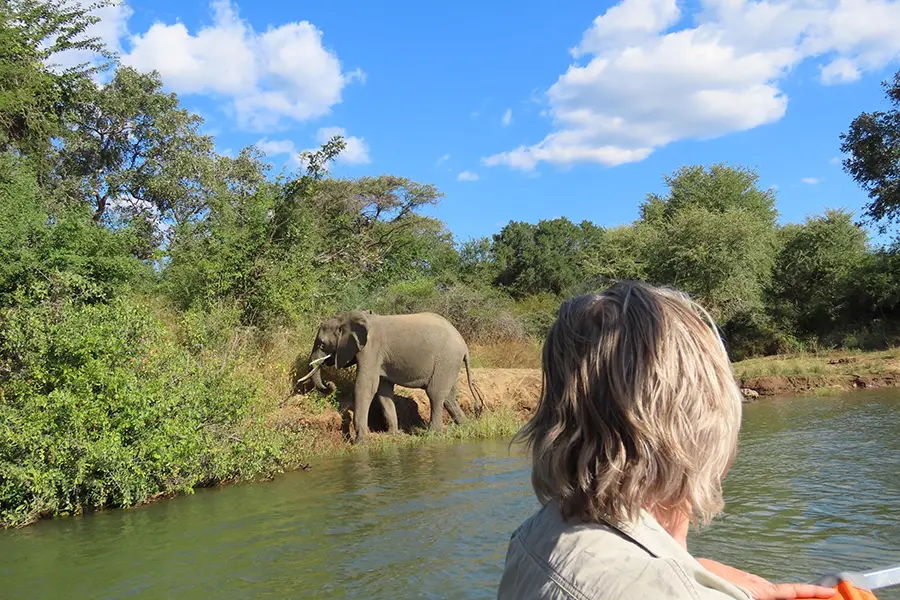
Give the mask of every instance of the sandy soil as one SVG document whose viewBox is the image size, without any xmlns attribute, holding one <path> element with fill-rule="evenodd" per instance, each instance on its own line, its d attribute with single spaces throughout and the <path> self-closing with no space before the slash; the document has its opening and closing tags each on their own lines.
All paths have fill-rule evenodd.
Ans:
<svg viewBox="0 0 900 600">
<path fill-rule="evenodd" d="M 900 386 L 900 351 L 854 354 L 840 353 L 813 357 L 805 356 L 770 357 L 734 364 L 738 383 L 744 390 L 752 390 L 744 400 L 752 402 L 755 397 L 774 396 L 787 396 L 834 391 Z M 472 379 L 484 398 L 487 410 L 508 409 L 516 412 L 523 421 L 534 411 L 541 388 L 541 375 L 539 369 L 519 368 L 473 368 Z M 270 423 L 276 427 L 312 429 L 334 440 L 350 434 L 352 418 L 352 373 L 349 377 L 338 381 L 340 410 L 329 407 L 310 408 L 299 395 L 290 399 L 285 407 L 269 415 Z M 427 426 L 430 419 L 430 404 L 424 391 L 397 386 L 394 400 L 401 429 L 408 431 Z M 465 373 L 461 369 L 458 384 L 460 404 L 467 415 L 472 415 L 472 399 Z M 383 416 L 376 404 L 370 412 L 369 427 L 374 431 L 386 430 Z M 450 423 L 450 416 L 444 411 L 444 423 Z"/>
<path fill-rule="evenodd" d="M 822 374 L 802 375 L 757 375 L 737 377 L 741 388 L 752 390 L 759 396 L 789 396 L 827 390 L 839 391 L 870 388 L 900 386 L 900 357 L 888 356 L 869 356 L 857 357 L 842 355 L 836 357 L 804 358 L 804 365 L 816 364 L 811 370 Z M 487 410 L 511 409 L 524 420 L 534 410 L 541 388 L 540 370 L 525 368 L 474 368 L 473 381 L 483 395 Z M 315 412 L 305 409 L 296 396 L 286 407 L 270 415 L 274 425 L 281 427 L 303 427 L 334 435 L 348 435 L 352 418 L 352 391 L 342 384 L 339 394 L 341 411 L 328 407 Z M 424 391 L 398 387 L 395 392 L 395 402 L 401 429 L 407 431 L 426 426 L 430 419 L 430 404 Z M 458 385 L 460 392 L 459 401 L 466 414 L 471 415 L 473 404 L 464 371 L 461 371 Z M 377 406 L 371 411 L 369 420 L 372 431 L 382 431 L 386 427 Z M 753 371 L 777 372 L 785 367 L 787 359 L 772 359 L 772 367 L 755 365 Z M 444 421 L 450 422 L 445 410 Z"/>
</svg>

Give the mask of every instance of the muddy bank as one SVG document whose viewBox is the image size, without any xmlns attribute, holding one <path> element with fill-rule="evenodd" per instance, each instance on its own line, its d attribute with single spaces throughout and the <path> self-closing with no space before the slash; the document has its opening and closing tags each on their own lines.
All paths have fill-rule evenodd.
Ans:
<svg viewBox="0 0 900 600">
<path fill-rule="evenodd" d="M 900 350 L 888 350 L 877 352 L 834 352 L 818 355 L 796 355 L 767 357 L 735 363 L 735 373 L 742 388 L 752 390 L 761 396 L 788 396 L 827 392 L 836 392 L 900 386 Z"/>
<path fill-rule="evenodd" d="M 741 363 L 736 364 L 737 381 L 745 393 L 746 403 L 760 397 L 801 395 L 823 391 L 843 391 L 900 386 L 900 359 L 867 356 L 863 358 L 845 357 L 832 358 L 824 357 L 815 359 L 814 365 L 825 364 L 833 371 L 849 371 L 809 375 L 757 375 L 741 376 Z M 472 372 L 474 381 L 483 394 L 487 411 L 504 411 L 523 421 L 534 411 L 541 388 L 540 370 L 527 368 L 474 368 Z M 352 387 L 341 385 L 339 395 L 340 410 L 329 407 L 316 414 L 303 410 L 301 397 L 293 397 L 289 405 L 272 415 L 280 427 L 306 427 L 317 431 L 338 443 L 351 433 L 352 411 Z M 396 386 L 395 399 L 400 427 L 408 433 L 426 427 L 430 417 L 430 406 L 425 392 Z M 467 415 L 472 416 L 473 400 L 463 372 L 459 377 L 460 404 Z M 375 432 L 385 431 L 385 423 L 378 404 L 374 402 L 369 417 L 370 428 Z M 445 410 L 444 421 L 448 425 L 451 421 Z M 790 359 L 784 359 L 778 364 L 782 366 Z"/>
<path fill-rule="evenodd" d="M 761 396 L 785 396 L 806 394 L 822 390 L 849 391 L 856 389 L 867 389 L 900 386 L 900 377 L 896 374 L 886 374 L 882 375 L 833 375 L 811 376 L 768 376 L 747 378 L 739 380 L 742 388 L 752 390 Z"/>
<path fill-rule="evenodd" d="M 486 412 L 495 411 L 513 412 L 518 420 L 525 421 L 535 408 L 541 387 L 540 371 L 535 369 L 523 369 L 474 368 L 472 372 L 474 382 L 484 399 Z M 339 409 L 329 407 L 312 411 L 304 407 L 303 396 L 295 396 L 288 400 L 287 405 L 268 416 L 271 426 L 290 429 L 307 428 L 318 432 L 328 439 L 333 435 L 349 437 L 352 432 L 353 407 L 352 387 L 339 381 L 338 396 Z M 428 426 L 430 419 L 430 403 L 424 390 L 413 389 L 396 386 L 394 399 L 400 428 L 405 432 L 410 433 Z M 467 384 L 465 373 L 461 372 L 458 382 L 460 404 L 467 417 L 473 418 L 473 399 Z M 378 403 L 373 403 L 369 415 L 369 427 L 374 432 L 386 431 L 386 425 Z M 452 422 L 445 409 L 444 414 L 445 426 Z"/>
</svg>

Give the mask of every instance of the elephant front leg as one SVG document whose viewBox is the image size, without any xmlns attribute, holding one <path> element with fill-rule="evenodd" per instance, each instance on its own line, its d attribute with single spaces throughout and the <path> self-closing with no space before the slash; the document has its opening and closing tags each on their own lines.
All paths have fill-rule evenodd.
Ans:
<svg viewBox="0 0 900 600">
<path fill-rule="evenodd" d="M 363 374 L 358 374 L 354 391 L 354 414 L 353 416 L 356 433 L 355 443 L 364 442 L 368 437 L 369 433 L 368 424 L 368 416 L 370 407 L 373 400 L 379 384 L 378 378 L 367 377 Z"/>
<path fill-rule="evenodd" d="M 386 379 L 382 378 L 378 386 L 377 396 L 387 423 L 389 435 L 398 433 L 398 419 L 395 404 L 393 400 L 394 387 L 394 383 Z"/>
</svg>

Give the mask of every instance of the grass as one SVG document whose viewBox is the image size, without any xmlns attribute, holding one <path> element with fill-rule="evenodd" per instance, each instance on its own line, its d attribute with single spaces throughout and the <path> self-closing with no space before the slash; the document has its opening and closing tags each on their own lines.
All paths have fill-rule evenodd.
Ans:
<svg viewBox="0 0 900 600">
<path fill-rule="evenodd" d="M 475 368 L 524 368 L 541 369 L 542 343 L 530 340 L 521 341 L 513 341 L 474 345 L 470 346 L 471 366 Z"/>
<path fill-rule="evenodd" d="M 484 439 L 510 438 L 520 429 L 524 421 L 520 415 L 507 407 L 484 412 L 480 418 L 471 418 L 461 425 L 445 424 L 443 432 L 436 433 L 426 428 L 415 430 L 410 433 L 400 433 L 393 435 L 385 433 L 372 432 L 364 445 L 352 445 L 347 442 L 330 444 L 319 442 L 319 452 L 303 453 L 303 459 L 341 456 L 356 452 L 384 451 L 388 449 L 413 447 L 436 443 L 451 443 Z"/>
<path fill-rule="evenodd" d="M 838 351 L 762 357 L 734 363 L 735 374 L 741 378 L 772 376 L 819 376 L 878 375 L 893 371 L 900 371 L 900 348 L 876 352 L 854 351 Z M 383 433 L 374 433 L 365 447 L 371 449 L 382 449 L 388 447 L 406 447 L 429 443 L 511 437 L 523 425 L 523 416 L 512 408 L 498 408 L 486 411 L 479 419 L 471 419 L 461 426 L 447 425 L 442 433 L 436 435 L 426 428 L 390 436 Z M 472 345 L 471 350 L 473 368 L 516 368 L 539 369 L 541 346 L 534 341 Z M 356 447 L 346 442 L 340 435 L 310 438 L 308 431 L 298 446 L 297 459 L 289 461 L 296 464 L 316 457 L 340 455 L 355 451 Z M 313 392 L 300 399 L 298 406 L 305 414 L 316 415 L 337 407 L 337 399 Z M 330 371 L 324 376 L 338 384 L 339 395 L 352 394 L 353 371 Z M 278 356 L 281 365 L 272 371 L 283 369 L 291 357 L 288 349 L 280 345 L 274 345 L 280 349 L 271 353 Z M 813 391 L 817 396 L 837 392 L 829 388 Z"/>
<path fill-rule="evenodd" d="M 737 376 L 743 378 L 771 376 L 836 376 L 859 375 L 883 375 L 889 372 L 900 371 L 900 366 L 897 362 L 900 357 L 900 350 L 892 348 L 884 351 L 836 351 L 814 354 L 810 353 L 764 357 L 746 360 L 734 364 L 734 369 Z"/>
<path fill-rule="evenodd" d="M 900 349 L 892 348 L 887 350 L 879 351 L 845 350 L 772 356 L 750 359 L 733 363 L 735 373 L 742 378 L 770 376 L 830 376 L 853 375 L 883 375 L 888 372 L 900 370 Z M 471 345 L 472 368 L 522 368 L 539 369 L 541 365 L 541 346 L 537 341 L 524 341 Z"/>
<path fill-rule="evenodd" d="M 232 358 L 238 358 L 239 369 L 259 383 L 261 390 L 258 411 L 265 413 L 277 410 L 280 400 L 288 396 L 290 389 L 290 373 L 296 359 L 307 357 L 315 332 L 313 326 L 300 331 L 287 329 L 269 332 L 265 337 L 243 337 L 236 335 L 225 347 Z M 839 351 L 764 357 L 733 363 L 737 377 L 790 376 L 879 375 L 891 370 L 900 371 L 900 348 L 877 352 Z M 415 446 L 427 443 L 445 443 L 466 440 L 510 437 L 523 425 L 523 415 L 510 408 L 498 408 L 486 411 L 479 419 L 471 419 L 461 426 L 447 425 L 442 433 L 436 435 L 427 428 L 391 436 L 374 432 L 365 447 L 371 449 Z M 295 420 L 293 425 L 279 424 L 285 440 L 285 450 L 281 460 L 286 469 L 296 468 L 315 458 L 339 455 L 356 451 L 356 447 L 348 443 L 339 431 L 322 431 L 308 428 Z M 528 339 L 520 341 L 511 341 L 470 345 L 472 368 L 503 368 L 540 369 L 542 343 Z M 339 407 L 339 399 L 346 403 L 351 399 L 355 369 L 339 370 L 325 368 L 322 376 L 338 385 L 337 397 L 312 392 L 292 401 L 299 415 L 315 420 Z"/>
<path fill-rule="evenodd" d="M 443 432 L 435 433 L 426 428 L 416 430 L 410 433 L 399 433 L 395 435 L 384 433 L 372 432 L 365 444 L 357 445 L 351 444 L 337 435 L 331 436 L 314 436 L 307 430 L 299 430 L 295 432 L 297 446 L 289 452 L 285 465 L 288 470 L 297 468 L 314 459 L 331 458 L 359 452 L 381 452 L 389 449 L 402 448 L 411 448 L 428 444 L 445 444 L 476 440 L 510 438 L 517 432 L 524 422 L 522 416 L 507 407 L 484 412 L 479 419 L 471 418 L 461 425 L 445 424 Z"/>
</svg>

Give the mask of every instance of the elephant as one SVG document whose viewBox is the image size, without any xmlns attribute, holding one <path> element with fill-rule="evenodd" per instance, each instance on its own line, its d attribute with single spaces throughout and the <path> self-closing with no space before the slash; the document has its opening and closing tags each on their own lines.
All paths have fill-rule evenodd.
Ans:
<svg viewBox="0 0 900 600">
<path fill-rule="evenodd" d="M 377 397 L 385 416 L 389 434 L 398 432 L 398 422 L 393 397 L 394 385 L 426 390 L 431 406 L 430 430 L 440 432 L 443 428 L 442 410 L 445 405 L 456 425 L 466 421 L 457 399 L 457 381 L 460 368 L 464 363 L 469 387 L 473 397 L 475 416 L 480 416 L 484 407 L 483 398 L 472 382 L 468 346 L 456 328 L 442 316 L 429 312 L 395 315 L 381 315 L 369 310 L 355 310 L 340 313 L 325 320 L 320 324 L 309 359 L 309 372 L 297 381 L 297 385 L 311 378 L 317 390 L 328 393 L 335 391 L 334 382 L 324 382 L 319 369 L 326 361 L 339 369 L 357 364 L 357 372 L 354 389 L 354 425 L 356 432 L 355 443 L 364 442 L 369 434 L 368 415 L 371 403 Z"/>
</svg>

